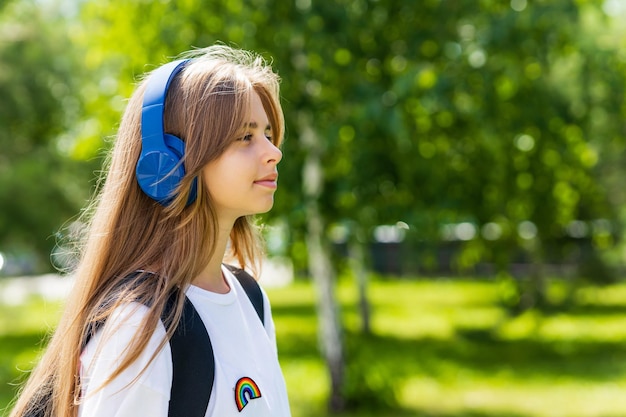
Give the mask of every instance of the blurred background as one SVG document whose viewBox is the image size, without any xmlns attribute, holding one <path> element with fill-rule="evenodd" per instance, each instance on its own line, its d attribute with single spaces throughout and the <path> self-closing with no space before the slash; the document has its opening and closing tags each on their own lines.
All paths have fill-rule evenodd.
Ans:
<svg viewBox="0 0 626 417">
<path fill-rule="evenodd" d="M 626 157 L 626 0 L 178 0 L 0 0 L 0 410 L 8 406 L 24 371 L 30 369 L 57 319 L 71 278 L 55 273 L 67 263 L 66 237 L 81 228 L 76 216 L 97 190 L 97 177 L 128 98 L 141 75 L 187 50 L 219 42 L 255 51 L 270 59 L 282 79 L 282 98 L 287 126 L 275 210 L 265 216 L 268 254 L 262 278 L 272 301 L 281 357 L 294 415 L 478 417 L 626 416 L 626 247 L 624 242 Z"/>
</svg>

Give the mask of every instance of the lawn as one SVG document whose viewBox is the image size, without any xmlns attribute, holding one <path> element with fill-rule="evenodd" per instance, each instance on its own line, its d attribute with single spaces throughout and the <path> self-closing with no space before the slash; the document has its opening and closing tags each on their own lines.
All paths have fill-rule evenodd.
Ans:
<svg viewBox="0 0 626 417">
<path fill-rule="evenodd" d="M 347 281 L 339 285 L 348 358 L 347 389 L 355 402 L 364 406 L 340 416 L 369 417 L 609 417 L 626 416 L 626 285 L 583 288 L 576 293 L 576 304 L 566 312 L 545 314 L 533 310 L 515 318 L 508 317 L 499 303 L 498 284 L 490 281 L 438 279 L 430 280 L 374 281 L 368 289 L 373 306 L 373 336 L 360 335 L 354 286 Z M 328 377 L 317 350 L 317 324 L 314 311 L 314 291 L 308 283 L 297 283 L 287 287 L 268 290 L 272 303 L 282 364 L 287 382 L 294 417 L 326 416 L 324 401 L 328 391 Z M 9 384 L 18 378 L 20 369 L 28 369 L 35 358 L 41 339 L 58 317 L 59 305 L 31 298 L 24 306 L 0 305 L 0 410 L 9 402 L 15 387 Z"/>
</svg>

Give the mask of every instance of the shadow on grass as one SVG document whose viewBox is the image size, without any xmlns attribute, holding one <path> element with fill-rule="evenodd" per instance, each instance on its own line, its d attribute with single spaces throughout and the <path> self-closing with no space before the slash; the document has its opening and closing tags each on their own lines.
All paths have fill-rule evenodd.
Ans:
<svg viewBox="0 0 626 417">
<path fill-rule="evenodd" d="M 288 316 L 304 318 L 308 320 L 312 317 L 315 317 L 315 307 L 311 304 L 288 304 L 284 303 L 278 304 L 272 304 L 272 316 L 277 317 Z"/>
<path fill-rule="evenodd" d="M 626 305 L 611 305 L 589 304 L 583 305 L 576 305 L 564 306 L 559 309 L 555 309 L 554 314 L 560 314 L 565 313 L 571 316 L 593 316 L 593 315 L 610 317 L 611 316 L 626 316 Z"/>
<path fill-rule="evenodd" d="M 384 412 L 379 411 L 373 412 L 361 411 L 347 412 L 335 414 L 332 417 L 531 417 L 527 414 L 523 414 L 497 411 L 493 412 L 471 411 L 454 412 L 448 413 L 408 410 L 397 409 Z"/>
<path fill-rule="evenodd" d="M 347 336 L 348 360 L 363 368 L 385 368 L 389 378 L 400 378 L 417 375 L 421 375 L 437 378 L 451 368 L 468 370 L 475 375 L 490 375 L 503 370 L 514 371 L 516 378 L 536 378 L 549 379 L 554 377 L 576 379 L 589 382 L 598 381 L 608 381 L 621 376 L 626 372 L 626 347 L 623 342 L 548 342 L 529 340 L 504 341 L 493 337 L 489 331 L 472 331 L 458 332 L 456 337 L 449 340 L 431 339 L 400 339 L 388 336 L 366 336 L 351 334 Z"/>
</svg>

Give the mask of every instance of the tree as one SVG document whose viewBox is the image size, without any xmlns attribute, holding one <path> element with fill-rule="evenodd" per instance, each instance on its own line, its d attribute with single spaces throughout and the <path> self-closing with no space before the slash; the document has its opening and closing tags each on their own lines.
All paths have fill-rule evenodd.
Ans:
<svg viewBox="0 0 626 417">
<path fill-rule="evenodd" d="M 321 135 L 327 139 L 322 165 L 326 168 L 322 210 L 328 222 L 349 223 L 356 234 L 370 236 L 374 226 L 404 221 L 423 239 L 439 246 L 444 224 L 466 222 L 474 227 L 473 238 L 461 243 L 454 267 L 461 271 L 470 269 L 479 262 L 494 262 L 499 270 L 507 271 L 512 260 L 521 253 L 533 266 L 531 285 L 520 289 L 517 302 L 521 308 L 543 303 L 543 264 L 550 261 L 565 262 L 579 255 L 580 245 L 568 244 L 573 228 L 593 224 L 591 255 L 612 245 L 605 219 L 616 219 L 616 206 L 604 186 L 602 150 L 609 144 L 624 146 L 619 114 L 599 124 L 594 116 L 615 113 L 624 99 L 624 63 L 618 61 L 612 45 L 593 30 L 607 21 L 598 4 L 566 1 L 540 3 L 483 1 L 478 3 L 423 2 L 418 6 L 396 1 L 377 2 L 346 2 L 342 8 L 316 2 L 305 12 L 323 21 L 324 31 L 295 44 L 319 54 L 319 62 L 333 64 L 320 67 L 312 78 L 319 80 L 320 90 L 313 101 Z M 366 15 L 369 24 L 361 24 Z"/>
<path fill-rule="evenodd" d="M 3 41 L 0 45 L 0 121 L 0 145 L 3 150 L 0 155 L 0 249 L 14 255 L 28 254 L 40 263 L 30 266 L 30 272 L 50 269 L 48 259 L 55 244 L 55 236 L 64 222 L 77 212 L 87 195 L 89 188 L 76 179 L 83 168 L 67 157 L 63 142 L 74 128 L 80 106 L 76 81 L 77 65 L 76 57 L 65 52 L 69 42 L 54 9 L 39 8 L 34 2 L 22 0 L 4 3 L 0 11 L 0 30 Z"/>
</svg>

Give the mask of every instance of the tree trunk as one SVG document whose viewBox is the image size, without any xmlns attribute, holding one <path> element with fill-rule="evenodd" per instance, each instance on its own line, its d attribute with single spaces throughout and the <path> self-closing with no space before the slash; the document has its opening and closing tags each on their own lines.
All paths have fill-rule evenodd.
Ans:
<svg viewBox="0 0 626 417">
<path fill-rule="evenodd" d="M 310 273 L 314 280 L 317 293 L 317 310 L 320 323 L 319 338 L 320 348 L 323 354 L 328 368 L 331 381 L 331 389 L 329 401 L 329 409 L 334 412 L 343 410 L 345 403 L 342 392 L 345 368 L 344 357 L 344 351 L 338 304 L 336 300 L 334 284 L 336 276 L 325 239 L 325 224 L 319 209 L 319 199 L 323 186 L 323 173 L 320 160 L 320 143 L 305 117 L 301 117 L 301 132 L 300 139 L 307 152 L 307 156 L 303 169 L 303 186 L 306 199 L 308 264 Z"/>
<path fill-rule="evenodd" d="M 359 311 L 361 319 L 361 332 L 367 335 L 371 334 L 371 326 L 370 322 L 371 312 L 367 291 L 368 283 L 367 270 L 365 267 L 364 245 L 359 238 L 359 232 L 357 232 L 357 236 L 353 239 L 349 241 L 349 252 L 350 266 L 355 277 L 358 293 Z"/>
<path fill-rule="evenodd" d="M 531 262 L 529 274 L 526 282 L 521 281 L 520 297 L 516 310 L 520 313 L 530 309 L 536 308 L 541 309 L 547 307 L 546 288 L 546 280 L 544 266 L 544 261 L 541 242 L 535 242 L 530 253 Z"/>
<path fill-rule="evenodd" d="M 331 390 L 329 406 L 332 411 L 340 411 L 344 405 L 342 394 L 342 388 L 344 377 L 344 360 L 342 334 L 337 304 L 334 289 L 335 273 L 330 261 L 329 254 L 323 242 L 323 223 L 315 202 L 310 202 L 307 207 L 308 227 L 307 241 L 309 260 L 309 270 L 314 279 L 317 292 L 317 309 L 320 322 L 320 341 L 321 349 L 325 357 L 331 380 Z"/>
</svg>

